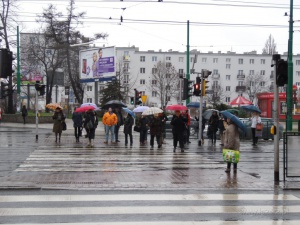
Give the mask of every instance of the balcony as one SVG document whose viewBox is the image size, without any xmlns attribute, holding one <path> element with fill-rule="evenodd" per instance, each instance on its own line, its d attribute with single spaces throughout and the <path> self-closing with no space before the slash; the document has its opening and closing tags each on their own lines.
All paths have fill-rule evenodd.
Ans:
<svg viewBox="0 0 300 225">
<path fill-rule="evenodd" d="M 130 61 L 130 56 L 129 55 L 125 55 L 124 57 L 123 55 L 123 61 Z"/>
<path fill-rule="evenodd" d="M 245 79 L 245 74 L 238 74 L 237 77 L 237 79 Z"/>
<path fill-rule="evenodd" d="M 236 92 L 245 92 L 246 90 L 246 86 L 236 86 Z"/>
<path fill-rule="evenodd" d="M 212 74 L 212 78 L 215 79 L 219 79 L 220 78 L 220 74 Z"/>
<path fill-rule="evenodd" d="M 130 69 L 128 68 L 123 68 L 123 73 L 130 73 Z"/>
<path fill-rule="evenodd" d="M 211 90 L 219 90 L 220 89 L 220 85 L 212 85 L 211 88 Z"/>
</svg>

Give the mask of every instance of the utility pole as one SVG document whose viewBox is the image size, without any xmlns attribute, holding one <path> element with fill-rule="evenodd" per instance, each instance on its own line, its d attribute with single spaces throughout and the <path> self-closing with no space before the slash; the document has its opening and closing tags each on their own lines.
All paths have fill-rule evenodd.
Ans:
<svg viewBox="0 0 300 225">
<path fill-rule="evenodd" d="M 21 83 L 20 74 L 20 48 L 19 31 L 19 26 L 17 26 L 17 91 L 18 99 L 18 103 L 17 103 L 21 110 L 21 97 L 20 92 L 21 94 L 20 87 Z"/>
<path fill-rule="evenodd" d="M 187 22 L 187 57 L 186 64 L 187 62 L 186 69 L 187 67 L 186 75 L 186 79 L 189 80 L 190 80 L 190 50 L 189 35 L 189 19 Z M 186 104 L 188 104 L 190 102 L 190 98 L 188 97 L 186 100 Z"/>
<path fill-rule="evenodd" d="M 293 0 L 290 0 L 290 6 L 289 25 L 289 31 L 288 50 L 288 79 L 286 95 L 287 97 L 286 102 L 287 100 L 287 124 L 286 131 L 292 131 L 292 124 L 293 120 L 292 116 L 293 104 L 293 60 L 293 22 Z"/>
</svg>

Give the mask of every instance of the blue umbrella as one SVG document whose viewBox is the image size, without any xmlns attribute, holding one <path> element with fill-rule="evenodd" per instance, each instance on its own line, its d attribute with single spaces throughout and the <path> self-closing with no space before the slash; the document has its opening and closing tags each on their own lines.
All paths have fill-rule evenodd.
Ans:
<svg viewBox="0 0 300 225">
<path fill-rule="evenodd" d="M 243 122 L 242 121 L 241 122 L 239 118 L 227 111 L 221 111 L 220 113 L 222 114 L 224 118 L 228 118 L 235 124 L 245 133 L 247 132 L 247 129 Z"/>
<path fill-rule="evenodd" d="M 200 103 L 198 102 L 191 102 L 189 103 L 185 106 L 192 108 L 199 108 L 200 107 Z"/>
<path fill-rule="evenodd" d="M 246 106 L 241 106 L 241 108 L 247 111 L 253 112 L 257 112 L 257 113 L 261 114 L 261 110 L 257 107 L 253 105 L 248 105 Z"/>
<path fill-rule="evenodd" d="M 129 114 L 134 118 L 136 117 L 134 113 L 130 110 L 128 108 L 122 107 L 122 108 L 125 112 Z"/>
</svg>

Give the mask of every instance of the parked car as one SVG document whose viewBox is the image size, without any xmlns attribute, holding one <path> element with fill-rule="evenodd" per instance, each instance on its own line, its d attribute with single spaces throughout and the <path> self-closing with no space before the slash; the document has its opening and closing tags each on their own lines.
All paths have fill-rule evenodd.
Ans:
<svg viewBox="0 0 300 225">
<path fill-rule="evenodd" d="M 274 136 L 270 133 L 270 127 L 274 125 L 274 121 L 273 118 L 263 118 L 262 116 L 261 120 L 263 125 L 263 130 L 261 139 L 267 140 L 270 139 L 274 140 Z M 245 136 L 240 130 L 240 135 L 241 139 L 252 139 L 251 122 L 251 120 L 247 118 L 240 118 L 241 121 L 245 124 L 247 128 L 247 132 Z M 283 127 L 280 123 L 279 125 L 279 129 L 277 129 L 279 132 L 279 138 L 281 139 L 283 136 Z"/>
<path fill-rule="evenodd" d="M 190 132 L 190 136 L 197 135 L 198 133 L 199 126 L 199 122 L 195 119 L 191 117 Z M 167 115 L 168 119 L 166 122 L 165 129 L 165 130 L 168 134 L 168 132 L 172 132 L 172 125 L 170 124 L 172 119 L 173 115 L 169 115 L 168 117 Z"/>
</svg>

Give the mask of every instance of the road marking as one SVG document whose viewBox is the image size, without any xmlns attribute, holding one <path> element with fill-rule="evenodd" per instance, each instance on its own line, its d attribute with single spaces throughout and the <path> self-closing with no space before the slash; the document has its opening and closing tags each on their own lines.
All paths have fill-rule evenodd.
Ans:
<svg viewBox="0 0 300 225">
<path fill-rule="evenodd" d="M 256 201 L 269 201 L 273 200 L 278 201 L 282 200 L 291 201 L 299 201 L 300 199 L 293 195 L 281 195 L 263 194 L 197 194 L 181 195 L 157 194 L 153 195 L 149 194 L 135 195 L 136 194 L 119 195 L 113 194 L 115 195 L 26 195 L 22 196 L 16 195 L 12 195 L 0 196 L 0 202 L 54 202 L 58 201 L 62 202 L 83 201 L 200 201 L 222 201 L 226 200 L 235 201 L 243 201 L 247 200 Z"/>
</svg>

